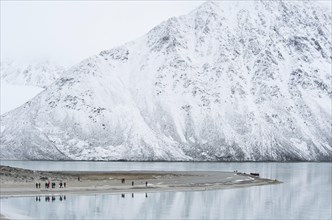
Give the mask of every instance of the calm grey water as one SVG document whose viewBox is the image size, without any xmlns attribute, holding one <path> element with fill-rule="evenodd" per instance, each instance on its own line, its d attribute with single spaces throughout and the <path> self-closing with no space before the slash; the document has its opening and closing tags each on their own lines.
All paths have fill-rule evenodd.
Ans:
<svg viewBox="0 0 332 220">
<path fill-rule="evenodd" d="M 54 219 L 332 219 L 332 163 L 204 163 L 174 162 L 170 163 L 166 162 L 72 162 L 20 161 L 1 161 L 1 164 L 39 170 L 88 170 L 101 171 L 124 170 L 152 170 L 187 171 L 191 170 L 224 171 L 259 172 L 261 176 L 280 180 L 285 183 L 279 185 L 259 186 L 237 189 L 232 189 L 212 191 L 190 192 L 178 192 L 146 193 L 103 195 L 62 195 L 60 200 L 60 195 L 54 196 L 55 201 L 45 202 L 45 196 L 39 198 L 33 197 L 1 198 L 1 213 L 11 218 Z"/>
</svg>

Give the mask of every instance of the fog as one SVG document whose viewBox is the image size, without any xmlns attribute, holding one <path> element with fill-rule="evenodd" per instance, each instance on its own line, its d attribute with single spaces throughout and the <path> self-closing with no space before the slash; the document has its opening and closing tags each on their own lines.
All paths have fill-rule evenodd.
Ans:
<svg viewBox="0 0 332 220">
<path fill-rule="evenodd" d="M 44 60 L 51 60 L 62 65 L 72 65 L 87 57 L 97 53 L 102 50 L 109 49 L 113 47 L 138 38 L 163 21 L 173 16 L 177 16 L 188 13 L 202 3 L 202 1 L 182 1 L 178 2 L 170 1 L 159 1 L 155 2 L 149 1 L 100 1 L 96 2 L 86 1 L 31 1 L 27 2 L 21 1 L 1 1 L 1 58 L 26 62 L 32 62 Z"/>
<path fill-rule="evenodd" d="M 1 1 L 1 60 L 7 59 L 22 62 L 36 62 L 48 60 L 64 66 L 70 66 L 89 56 L 97 53 L 102 50 L 109 49 L 113 47 L 138 38 L 163 21 L 171 17 L 189 13 L 192 10 L 204 2 L 201 1 L 93 1 L 20 1 Z M 330 6 L 330 1 L 319 1 L 324 5 Z"/>
</svg>

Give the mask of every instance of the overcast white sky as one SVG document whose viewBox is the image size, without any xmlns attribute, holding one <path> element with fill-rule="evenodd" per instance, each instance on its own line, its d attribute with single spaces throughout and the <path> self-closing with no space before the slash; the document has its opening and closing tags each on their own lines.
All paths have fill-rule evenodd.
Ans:
<svg viewBox="0 0 332 220">
<path fill-rule="evenodd" d="M 1 1 L 1 59 L 12 59 L 25 62 L 29 62 L 45 60 L 52 60 L 62 65 L 72 65 L 89 56 L 96 54 L 102 50 L 109 49 L 135 39 L 143 35 L 155 26 L 168 18 L 188 13 L 202 3 L 203 1 L 129 1 L 100 1 L 96 2 L 88 1 L 29 1 L 25 2 L 19 1 Z"/>
<path fill-rule="evenodd" d="M 30 62 L 48 60 L 54 61 L 61 65 L 69 66 L 74 64 L 87 57 L 97 53 L 102 50 L 109 49 L 115 46 L 120 45 L 128 41 L 134 40 L 147 32 L 152 28 L 170 17 L 189 13 L 192 10 L 204 2 L 202 1 L 66 1 L 1 1 L 1 59 L 9 59 L 16 60 L 20 62 Z M 330 1 L 323 1 L 324 4 L 331 4 Z"/>
</svg>

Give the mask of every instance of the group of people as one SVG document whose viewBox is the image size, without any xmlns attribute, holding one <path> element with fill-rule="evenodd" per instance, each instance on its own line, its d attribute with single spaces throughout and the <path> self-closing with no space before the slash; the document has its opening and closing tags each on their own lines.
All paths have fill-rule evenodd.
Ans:
<svg viewBox="0 0 332 220">
<path fill-rule="evenodd" d="M 122 184 L 125 184 L 125 178 L 122 178 L 121 181 Z M 135 185 L 134 181 L 132 181 L 131 184 L 133 187 Z M 145 184 L 146 188 L 148 185 L 148 181 L 146 181 Z"/>
<path fill-rule="evenodd" d="M 53 182 L 47 181 L 49 182 L 45 182 L 45 188 L 48 189 L 51 187 L 52 188 L 56 188 L 56 184 L 57 183 Z M 59 184 L 59 188 L 66 188 L 66 182 L 62 182 L 62 180 Z M 40 189 L 41 188 L 41 184 L 40 183 L 36 183 L 36 189 Z"/>
</svg>

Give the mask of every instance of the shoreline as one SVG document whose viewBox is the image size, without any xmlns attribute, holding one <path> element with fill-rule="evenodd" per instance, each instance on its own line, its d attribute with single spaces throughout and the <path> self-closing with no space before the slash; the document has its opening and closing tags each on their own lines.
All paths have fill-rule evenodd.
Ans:
<svg viewBox="0 0 332 220">
<path fill-rule="evenodd" d="M 207 191 L 231 189 L 250 187 L 277 184 L 279 184 L 283 182 L 272 180 L 265 180 L 261 182 L 242 183 L 228 184 L 219 183 L 207 184 L 191 184 L 166 185 L 150 186 L 146 187 L 142 186 L 134 187 L 129 186 L 121 187 L 112 187 L 108 186 L 100 187 L 93 186 L 89 187 L 74 187 L 63 189 L 50 189 L 48 190 L 42 189 L 39 191 L 35 191 L 30 189 L 24 188 L 16 188 L 13 190 L 1 190 L 0 200 L 1 198 L 19 197 L 49 196 L 76 195 L 94 195 L 98 194 L 109 195 L 121 194 L 140 193 L 147 193 L 170 192 L 177 192 L 200 191 Z"/>
<path fill-rule="evenodd" d="M 0 200 L 16 197 L 46 197 L 50 197 L 57 196 L 61 197 L 69 195 L 94 195 L 98 194 L 109 195 L 121 194 L 122 197 L 127 194 L 142 193 L 179 192 L 188 192 L 231 189 L 266 185 L 279 184 L 283 182 L 275 180 L 259 177 L 244 173 L 237 172 L 209 171 L 117 171 L 113 172 L 77 171 L 38 171 L 11 167 L 0 165 Z M 45 188 L 47 182 L 53 182 L 56 184 L 55 188 Z M 7 216 L 0 212 L 0 220 L 10 220 Z M 60 188 L 60 182 L 66 182 L 66 188 Z M 36 183 L 40 183 L 41 187 L 36 188 Z"/>
<path fill-rule="evenodd" d="M 0 175 L 1 179 L 0 198 L 18 196 L 41 196 L 46 195 L 79 194 L 83 195 L 92 194 L 107 194 L 149 192 L 184 191 L 195 191 L 214 190 L 275 184 L 281 183 L 281 181 L 263 178 L 243 173 L 236 172 L 208 171 L 119 171 L 115 172 L 73 171 L 54 171 L 50 172 L 30 170 L 5 166 L 0 166 Z M 55 188 L 46 188 L 45 183 L 55 183 Z M 59 188 L 62 182 L 67 184 L 65 188 Z M 40 188 L 35 186 L 36 183 L 40 183 Z"/>
</svg>

